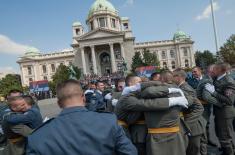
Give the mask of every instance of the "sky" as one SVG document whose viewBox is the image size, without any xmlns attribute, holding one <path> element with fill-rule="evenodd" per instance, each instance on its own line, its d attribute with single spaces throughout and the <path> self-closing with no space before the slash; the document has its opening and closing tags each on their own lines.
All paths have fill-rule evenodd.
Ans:
<svg viewBox="0 0 235 155">
<path fill-rule="evenodd" d="M 29 47 L 34 47 L 38 49 L 43 53 L 48 53 L 65 49 L 71 48 L 72 36 L 72 22 L 79 21 L 86 27 L 86 20 L 88 13 L 90 7 L 95 0 L 0 0 L 0 72 L 13 71 L 19 73 L 19 67 L 17 63 L 18 57 L 24 54 L 25 50 Z M 187 33 L 195 41 L 194 50 L 209 50 L 215 53 L 215 47 L 210 5 L 210 0 L 109 0 L 119 12 L 120 16 L 129 17 L 134 35 L 137 42 L 163 40 L 168 40 L 172 39 L 175 32 L 179 29 Z M 235 0 L 214 0 L 214 4 L 218 35 L 220 47 L 232 34 L 235 34 Z"/>
</svg>

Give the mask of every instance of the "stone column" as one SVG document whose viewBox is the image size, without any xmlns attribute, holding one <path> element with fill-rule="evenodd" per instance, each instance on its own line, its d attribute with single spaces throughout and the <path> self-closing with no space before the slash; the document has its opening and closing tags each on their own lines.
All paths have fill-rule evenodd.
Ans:
<svg viewBox="0 0 235 155">
<path fill-rule="evenodd" d="M 115 57 L 113 48 L 113 44 L 112 43 L 108 45 L 110 45 L 110 49 L 111 63 L 112 71 L 113 73 L 118 71 L 117 70 L 117 69 Z"/>
<path fill-rule="evenodd" d="M 81 49 L 82 65 L 83 67 L 83 74 L 87 74 L 86 65 L 85 55 L 84 51 L 84 47 L 79 48 Z"/>
<path fill-rule="evenodd" d="M 91 46 L 92 55 L 92 59 L 93 67 L 94 74 L 95 74 L 99 73 L 97 71 L 97 65 L 95 53 L 95 47 L 93 46 Z"/>
<path fill-rule="evenodd" d="M 124 59 L 125 61 L 125 53 L 123 43 L 124 42 L 120 43 L 121 49 L 121 55 Z"/>
</svg>

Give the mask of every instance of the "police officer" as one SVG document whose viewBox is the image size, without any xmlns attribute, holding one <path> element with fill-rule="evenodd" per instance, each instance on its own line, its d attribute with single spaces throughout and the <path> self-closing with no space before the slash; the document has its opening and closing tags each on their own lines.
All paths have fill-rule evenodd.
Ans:
<svg viewBox="0 0 235 155">
<path fill-rule="evenodd" d="M 235 83 L 233 79 L 226 73 L 227 71 L 227 65 L 223 63 L 218 63 L 214 68 L 214 72 L 217 78 L 214 82 L 214 85 L 208 83 L 205 87 L 208 92 L 209 92 L 216 98 L 218 103 L 220 103 L 221 107 L 217 106 L 214 106 L 215 124 L 216 134 L 218 138 L 221 145 L 222 150 L 224 154 L 225 155 L 233 155 L 234 153 L 234 146 L 233 137 L 234 135 L 232 122 L 235 115 L 235 111 L 233 106 L 235 99 Z"/>
<path fill-rule="evenodd" d="M 118 126 L 116 118 L 114 114 L 102 112 L 96 112 L 90 111 L 85 108 L 84 97 L 83 93 L 80 86 L 79 82 L 75 80 L 69 80 L 61 83 L 57 86 L 57 91 L 58 105 L 63 109 L 58 117 L 49 121 L 35 131 L 32 135 L 28 137 L 27 155 L 74 155 L 78 154 L 85 155 L 111 155 L 114 153 L 118 155 L 123 155 L 121 154 L 130 155 L 137 155 L 137 151 L 129 139 L 125 135 L 121 127 Z"/>
</svg>

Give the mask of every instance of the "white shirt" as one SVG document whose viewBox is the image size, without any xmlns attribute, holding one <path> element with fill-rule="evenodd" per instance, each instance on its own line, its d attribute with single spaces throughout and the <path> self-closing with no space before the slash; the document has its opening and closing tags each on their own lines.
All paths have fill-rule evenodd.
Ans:
<svg viewBox="0 0 235 155">
<path fill-rule="evenodd" d="M 225 72 L 224 74 L 218 77 L 217 76 L 217 80 L 220 80 L 227 75 L 226 74 Z"/>
</svg>

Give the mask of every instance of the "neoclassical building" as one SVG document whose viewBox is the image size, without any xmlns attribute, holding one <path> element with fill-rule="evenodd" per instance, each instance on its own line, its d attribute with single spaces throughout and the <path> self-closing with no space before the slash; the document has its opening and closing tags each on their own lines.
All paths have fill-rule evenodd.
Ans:
<svg viewBox="0 0 235 155">
<path fill-rule="evenodd" d="M 44 54 L 40 53 L 37 49 L 33 48 L 29 48 L 23 56 L 21 56 L 17 62 L 20 66 L 21 77 L 22 85 L 24 86 L 28 86 L 30 82 L 37 81 L 46 80 L 50 81 L 52 80 L 52 76 L 55 74 L 56 70 L 60 64 L 62 64 L 68 66 L 72 64 L 74 60 L 74 54 L 73 50 L 66 50 L 58 52 L 53 52 L 48 54 Z"/>
<path fill-rule="evenodd" d="M 135 51 L 142 51 L 145 49 L 156 53 L 161 63 L 161 66 L 166 68 L 173 69 L 177 67 L 191 67 L 195 65 L 193 47 L 193 41 L 185 33 L 181 31 L 177 31 L 173 36 L 172 40 L 158 41 L 135 43 L 135 38 L 133 35 L 129 18 L 125 17 L 120 17 L 117 10 L 115 8 L 108 0 L 96 0 L 92 5 L 89 11 L 86 22 L 88 32 L 85 32 L 83 25 L 79 22 L 75 22 L 73 25 L 73 41 L 72 46 L 74 50 L 75 54 L 75 63 L 78 67 L 83 69 L 83 74 L 91 74 L 89 73 L 102 74 L 115 72 L 123 70 L 122 69 L 123 60 L 127 62 L 127 68 L 130 69 L 130 68 Z"/>
<path fill-rule="evenodd" d="M 171 40 L 157 41 L 143 42 L 135 43 L 135 38 L 132 32 L 131 23 L 128 17 L 120 17 L 117 9 L 107 0 L 96 0 L 92 5 L 88 13 L 86 21 L 86 27 L 79 22 L 74 22 L 72 26 L 73 36 L 73 41 L 71 45 L 73 49 L 66 51 L 62 51 L 46 54 L 41 54 L 38 50 L 32 49 L 26 51 L 25 55 L 19 58 L 18 62 L 20 66 L 23 85 L 27 85 L 31 81 L 36 81 L 46 79 L 50 80 L 60 63 L 67 65 L 72 63 L 79 68 L 81 68 L 84 74 L 96 74 L 100 75 L 113 73 L 123 70 L 123 62 L 126 61 L 128 70 L 131 68 L 132 58 L 137 51 L 149 50 L 151 52 L 155 52 L 159 58 L 161 67 L 168 68 L 172 70 L 178 67 L 186 68 L 195 66 L 193 43 L 194 43 L 190 37 L 184 32 L 179 30 L 173 35 Z"/>
</svg>

